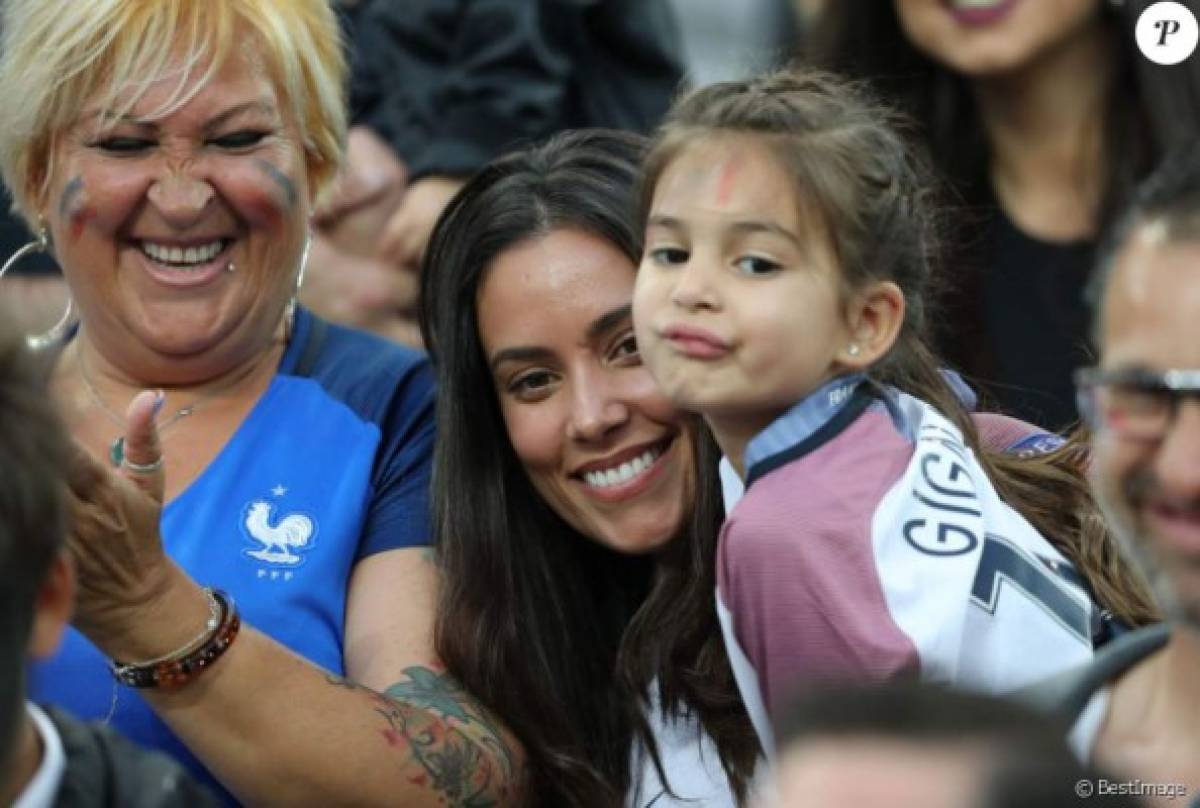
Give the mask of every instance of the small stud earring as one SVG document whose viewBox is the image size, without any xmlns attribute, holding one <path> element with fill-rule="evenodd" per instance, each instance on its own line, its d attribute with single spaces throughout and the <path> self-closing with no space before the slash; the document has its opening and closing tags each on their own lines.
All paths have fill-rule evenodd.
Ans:
<svg viewBox="0 0 1200 808">
<path fill-rule="evenodd" d="M 858 345 L 853 343 L 848 346 L 847 351 L 849 355 L 853 357 L 859 355 L 860 349 Z"/>
</svg>

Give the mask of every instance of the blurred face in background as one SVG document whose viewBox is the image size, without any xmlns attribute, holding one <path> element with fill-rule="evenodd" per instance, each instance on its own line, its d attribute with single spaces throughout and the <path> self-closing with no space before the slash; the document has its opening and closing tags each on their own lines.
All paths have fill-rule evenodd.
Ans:
<svg viewBox="0 0 1200 808">
<path fill-rule="evenodd" d="M 1171 411 L 1170 398 L 1140 392 L 1135 388 L 1108 387 L 1107 400 L 1098 395 L 1092 472 L 1094 488 L 1126 549 L 1149 580 L 1161 605 L 1173 617 L 1200 628 L 1200 395 L 1182 396 Z M 1138 228 L 1120 254 L 1103 303 L 1100 338 L 1101 368 L 1104 372 L 1132 371 L 1158 375 L 1167 370 L 1200 370 L 1200 241 L 1165 241 L 1162 228 L 1151 224 Z M 1137 429 L 1143 423 L 1159 424 L 1152 429 Z"/>
<path fill-rule="evenodd" d="M 893 0 L 901 27 L 912 44 L 925 55 L 955 72 L 971 78 L 985 78 L 1023 70 L 1099 29 L 1102 0 Z"/>
</svg>

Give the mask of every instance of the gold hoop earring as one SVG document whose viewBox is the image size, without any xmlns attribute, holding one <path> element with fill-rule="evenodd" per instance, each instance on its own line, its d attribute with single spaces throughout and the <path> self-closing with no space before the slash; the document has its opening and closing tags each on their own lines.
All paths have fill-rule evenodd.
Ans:
<svg viewBox="0 0 1200 808">
<path fill-rule="evenodd" d="M 288 330 L 290 337 L 291 324 L 294 320 L 299 295 L 307 267 L 312 241 L 312 234 L 310 230 L 306 235 L 306 238 L 299 264 L 293 294 L 285 309 L 285 317 L 288 322 Z"/>
<path fill-rule="evenodd" d="M 61 341 L 71 322 L 74 311 L 73 302 L 68 293 L 66 309 L 56 324 L 50 329 L 42 334 L 26 336 L 26 343 L 31 350 L 38 351 Z M 0 280 L 4 277 L 13 266 L 28 255 L 49 252 L 49 235 L 47 229 L 41 226 L 34 240 L 24 245 L 8 258 L 0 269 Z"/>
</svg>

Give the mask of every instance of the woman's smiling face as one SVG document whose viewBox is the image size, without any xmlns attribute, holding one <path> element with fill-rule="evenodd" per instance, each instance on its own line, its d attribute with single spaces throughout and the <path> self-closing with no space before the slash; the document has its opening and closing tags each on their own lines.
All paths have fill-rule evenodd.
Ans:
<svg viewBox="0 0 1200 808">
<path fill-rule="evenodd" d="M 892 0 L 904 34 L 918 50 L 952 70 L 972 78 L 984 78 L 1018 71 L 1056 51 L 1060 51 L 1100 22 L 1101 0 L 924 0 Z"/>
<path fill-rule="evenodd" d="M 161 357 L 186 357 L 269 340 L 292 293 L 305 242 L 311 198 L 302 139 L 287 107 L 262 64 L 244 47 L 234 47 L 228 60 L 184 103 L 162 115 L 158 113 L 175 94 L 179 77 L 170 75 L 153 82 L 126 114 L 113 119 L 96 106 L 83 108 L 78 119 L 58 140 L 43 210 L 56 251 L 88 331 L 102 342 Z"/>
<path fill-rule="evenodd" d="M 511 444 L 539 494 L 567 522 L 582 533 L 621 553 L 644 553 L 659 548 L 678 533 L 694 494 L 693 444 L 679 413 L 660 392 L 640 360 L 629 311 L 635 278 L 633 261 L 602 238 L 578 230 L 562 229 L 517 244 L 501 253 L 489 268 L 476 299 L 481 341 L 493 378 Z"/>
</svg>

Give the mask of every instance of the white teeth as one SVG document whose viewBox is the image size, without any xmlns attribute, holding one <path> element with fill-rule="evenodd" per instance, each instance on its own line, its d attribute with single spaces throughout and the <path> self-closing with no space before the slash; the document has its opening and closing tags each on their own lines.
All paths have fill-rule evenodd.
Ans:
<svg viewBox="0 0 1200 808">
<path fill-rule="evenodd" d="M 209 262 L 224 249 L 221 239 L 202 246 L 185 248 L 168 246 L 147 241 L 141 242 L 141 248 L 149 257 L 158 262 L 184 266 L 201 264 Z"/>
<path fill-rule="evenodd" d="M 583 474 L 585 482 L 590 486 L 598 488 L 605 488 L 615 485 L 625 483 L 648 469 L 662 453 L 661 449 L 653 448 L 646 451 L 632 460 L 623 462 L 617 467 L 604 470 L 590 471 Z"/>
<path fill-rule="evenodd" d="M 960 9 L 985 9 L 1000 6 L 1009 0 L 952 0 L 952 7 Z"/>
</svg>

